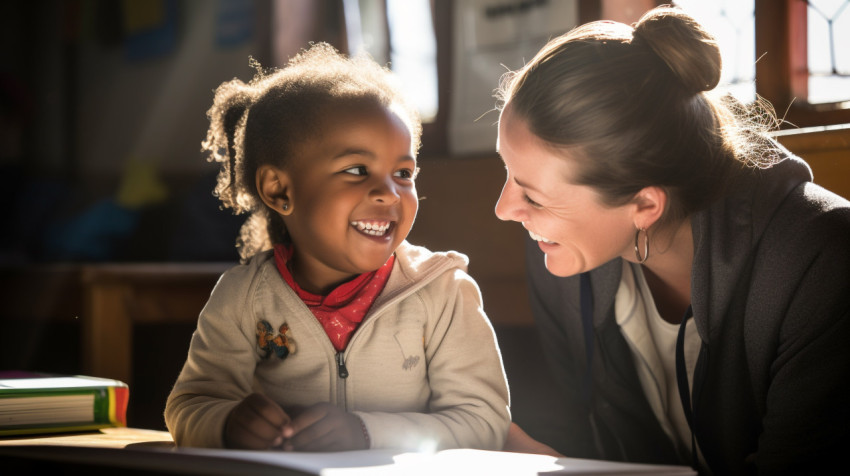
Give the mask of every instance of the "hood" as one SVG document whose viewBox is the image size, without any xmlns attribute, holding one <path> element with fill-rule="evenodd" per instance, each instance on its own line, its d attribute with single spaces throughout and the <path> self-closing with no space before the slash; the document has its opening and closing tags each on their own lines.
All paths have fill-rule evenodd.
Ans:
<svg viewBox="0 0 850 476">
<path fill-rule="evenodd" d="M 396 250 L 395 254 L 396 258 L 393 270 L 383 292 L 379 296 L 375 303 L 375 307 L 401 298 L 423 287 L 433 280 L 445 273 L 454 270 L 467 272 L 469 260 L 467 256 L 456 251 L 434 252 L 420 246 L 413 245 L 405 240 Z"/>
<path fill-rule="evenodd" d="M 705 211 L 695 214 L 692 220 L 694 243 L 694 267 L 692 271 L 692 286 L 692 302 L 694 316 L 705 316 L 695 321 L 702 340 L 710 342 L 712 323 L 719 321 L 726 313 L 742 275 L 746 275 L 750 259 L 773 216 L 789 193 L 803 182 L 812 181 L 812 173 L 809 165 L 777 143 L 780 152 L 785 157 L 782 161 L 767 169 L 757 169 L 739 179 L 728 194 Z"/>
</svg>

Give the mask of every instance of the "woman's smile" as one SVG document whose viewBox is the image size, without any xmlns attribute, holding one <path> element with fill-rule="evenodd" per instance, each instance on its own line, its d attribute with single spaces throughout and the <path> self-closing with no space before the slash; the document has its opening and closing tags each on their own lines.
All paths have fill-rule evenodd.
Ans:
<svg viewBox="0 0 850 476">
<path fill-rule="evenodd" d="M 556 244 L 555 242 L 541 235 L 539 235 L 527 228 L 526 228 L 531 238 L 536 241 L 541 243 L 550 244 Z"/>
</svg>

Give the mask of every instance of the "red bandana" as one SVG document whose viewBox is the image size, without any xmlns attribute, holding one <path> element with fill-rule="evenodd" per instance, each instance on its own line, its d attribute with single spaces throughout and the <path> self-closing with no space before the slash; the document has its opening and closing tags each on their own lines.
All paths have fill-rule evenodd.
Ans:
<svg viewBox="0 0 850 476">
<path fill-rule="evenodd" d="M 282 277 L 308 307 L 319 321 L 337 351 L 344 351 L 352 334 L 361 322 L 388 280 L 394 261 L 393 254 L 382 267 L 375 271 L 364 273 L 340 285 L 325 296 L 314 294 L 304 290 L 296 283 L 286 263 L 292 258 L 293 247 L 276 244 L 274 248 L 275 262 Z"/>
</svg>

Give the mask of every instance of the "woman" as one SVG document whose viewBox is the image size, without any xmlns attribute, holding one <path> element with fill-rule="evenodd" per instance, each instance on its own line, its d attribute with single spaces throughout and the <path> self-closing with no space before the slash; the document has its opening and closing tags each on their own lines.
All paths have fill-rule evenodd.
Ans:
<svg viewBox="0 0 850 476">
<path fill-rule="evenodd" d="M 520 222 L 530 234 L 527 262 L 534 316 L 564 404 L 554 410 L 549 424 L 558 427 L 559 441 L 537 442 L 514 424 L 505 449 L 614 460 L 692 465 L 704 474 L 807 473 L 842 463 L 837 459 L 848 443 L 850 376 L 850 202 L 814 184 L 809 166 L 770 139 L 734 100 L 709 94 L 719 81 L 722 60 L 713 37 L 679 9 L 660 7 L 647 13 L 634 27 L 612 22 L 595 22 L 576 29 L 546 45 L 528 65 L 504 77 L 499 92 L 501 109 L 498 145 L 508 176 L 495 210 L 498 218 Z"/>
</svg>

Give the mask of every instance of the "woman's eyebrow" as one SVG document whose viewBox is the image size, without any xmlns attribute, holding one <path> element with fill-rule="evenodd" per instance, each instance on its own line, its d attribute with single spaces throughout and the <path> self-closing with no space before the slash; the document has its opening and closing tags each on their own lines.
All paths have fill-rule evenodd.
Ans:
<svg viewBox="0 0 850 476">
<path fill-rule="evenodd" d="M 519 180 L 515 177 L 513 179 L 516 184 L 525 189 L 531 190 L 541 195 L 546 196 L 548 195 L 546 194 L 539 189 L 532 185 Z"/>
</svg>

